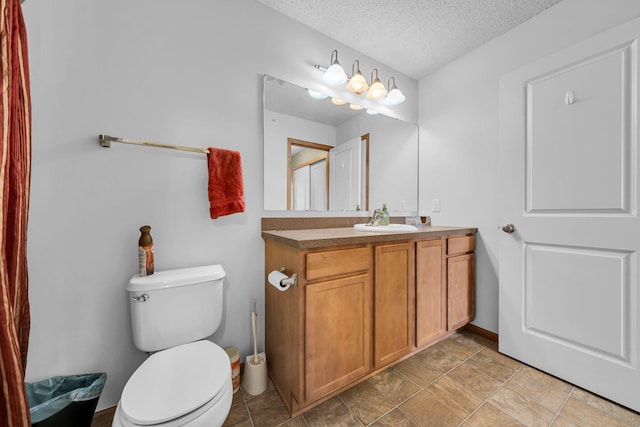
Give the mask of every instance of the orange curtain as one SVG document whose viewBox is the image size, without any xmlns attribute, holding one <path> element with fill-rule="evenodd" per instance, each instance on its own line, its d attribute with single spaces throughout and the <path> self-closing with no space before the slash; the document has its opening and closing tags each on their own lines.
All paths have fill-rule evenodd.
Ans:
<svg viewBox="0 0 640 427">
<path fill-rule="evenodd" d="M 26 236 L 29 200 L 31 157 L 31 113 L 26 31 L 19 0 L 0 0 L 0 65 L 2 73 L 2 84 L 0 88 L 0 189 L 2 193 L 2 205 L 0 211 L 0 420 L 0 426 L 15 427 L 27 427 L 31 425 L 24 381 L 30 324 L 28 294 L 28 282 L 26 256 Z"/>
</svg>

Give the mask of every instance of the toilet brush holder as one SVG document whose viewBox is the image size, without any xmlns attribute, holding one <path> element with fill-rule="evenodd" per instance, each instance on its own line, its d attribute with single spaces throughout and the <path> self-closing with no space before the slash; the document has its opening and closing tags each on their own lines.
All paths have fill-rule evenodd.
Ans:
<svg viewBox="0 0 640 427">
<path fill-rule="evenodd" d="M 243 389 L 249 394 L 254 396 L 263 393 L 266 389 L 268 380 L 266 358 L 266 353 L 257 353 L 257 336 L 256 332 L 257 314 L 254 310 L 251 318 L 253 338 L 253 347 L 254 353 L 246 357 L 246 362 L 244 368 L 244 375 L 242 381 Z"/>
<path fill-rule="evenodd" d="M 258 353 L 257 356 L 253 354 L 247 356 L 246 358 L 242 380 L 242 384 L 245 391 L 252 396 L 258 395 L 264 392 L 267 387 L 268 379 L 266 357 L 266 353 Z"/>
</svg>

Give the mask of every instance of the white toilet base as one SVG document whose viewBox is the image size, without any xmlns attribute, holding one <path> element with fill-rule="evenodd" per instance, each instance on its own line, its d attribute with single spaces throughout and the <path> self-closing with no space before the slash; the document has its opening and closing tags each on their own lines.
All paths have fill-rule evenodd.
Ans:
<svg viewBox="0 0 640 427">
<path fill-rule="evenodd" d="M 189 421 L 185 421 L 193 415 L 191 413 L 163 424 L 154 424 L 154 427 L 175 427 L 185 425 L 189 427 L 221 427 L 228 415 L 233 401 L 233 389 L 230 377 L 228 383 L 225 383 L 225 388 L 221 391 L 222 395 L 217 396 L 215 404 L 200 415 Z M 120 401 L 118 403 L 112 424 L 112 427 L 137 427 L 137 425 L 129 423 L 123 419 L 120 408 Z"/>
</svg>

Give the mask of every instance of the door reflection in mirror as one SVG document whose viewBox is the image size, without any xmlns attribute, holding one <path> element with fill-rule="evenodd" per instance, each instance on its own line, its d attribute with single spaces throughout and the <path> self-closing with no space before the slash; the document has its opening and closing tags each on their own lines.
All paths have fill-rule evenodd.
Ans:
<svg viewBox="0 0 640 427">
<path fill-rule="evenodd" d="M 292 138 L 288 138 L 288 151 L 287 210 L 328 210 L 329 163 L 329 152 L 332 146 Z"/>
<path fill-rule="evenodd" d="M 309 141 L 303 141 L 288 137 L 288 178 L 287 182 L 288 210 L 337 211 L 368 210 L 368 155 L 369 135 L 367 134 L 334 147 Z"/>
</svg>

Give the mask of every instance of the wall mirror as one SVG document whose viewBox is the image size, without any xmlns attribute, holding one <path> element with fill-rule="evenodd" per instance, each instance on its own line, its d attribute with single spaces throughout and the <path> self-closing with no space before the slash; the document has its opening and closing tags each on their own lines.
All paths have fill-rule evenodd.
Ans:
<svg viewBox="0 0 640 427">
<path fill-rule="evenodd" d="M 389 210 L 396 213 L 418 213 L 418 129 L 416 125 L 380 114 L 370 115 L 365 110 L 353 111 L 348 104 L 337 106 L 331 103 L 331 98 L 319 99 L 311 97 L 306 89 L 291 83 L 265 75 L 264 80 L 264 209 L 280 211 L 366 211 L 376 209 L 386 203 Z"/>
</svg>

